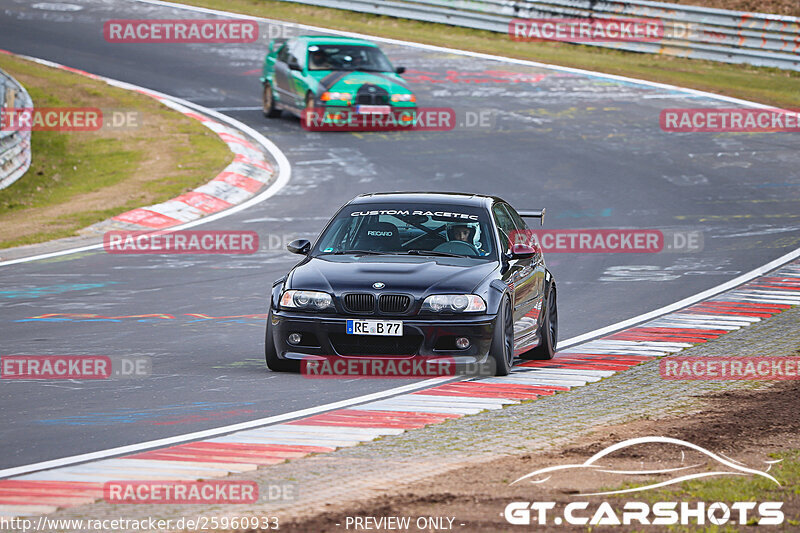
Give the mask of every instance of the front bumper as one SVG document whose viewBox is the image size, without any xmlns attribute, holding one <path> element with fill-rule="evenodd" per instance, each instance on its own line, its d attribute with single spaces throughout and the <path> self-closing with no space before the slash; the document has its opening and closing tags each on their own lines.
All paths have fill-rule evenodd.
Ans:
<svg viewBox="0 0 800 533">
<path fill-rule="evenodd" d="M 304 128 L 311 131 L 378 131 L 409 130 L 418 128 L 418 113 L 416 105 L 395 104 L 381 106 L 355 106 L 327 105 L 304 110 L 301 118 L 301 122 Z M 363 108 L 373 108 L 372 112 L 362 112 Z M 386 108 L 383 112 L 376 108 Z"/>
<path fill-rule="evenodd" d="M 491 344 L 496 317 L 492 315 L 464 316 L 450 318 L 428 317 L 367 316 L 314 315 L 281 311 L 272 311 L 273 336 L 278 356 L 282 359 L 302 359 L 308 356 L 376 357 L 412 358 L 417 357 L 451 357 L 456 364 L 486 362 Z M 403 337 L 351 335 L 346 334 L 346 321 L 353 318 L 372 320 L 403 320 Z M 463 349 L 455 348 L 456 337 L 467 337 L 470 341 L 470 347 Z M 299 333 L 302 341 L 296 345 L 289 344 L 288 337 L 293 333 Z"/>
</svg>

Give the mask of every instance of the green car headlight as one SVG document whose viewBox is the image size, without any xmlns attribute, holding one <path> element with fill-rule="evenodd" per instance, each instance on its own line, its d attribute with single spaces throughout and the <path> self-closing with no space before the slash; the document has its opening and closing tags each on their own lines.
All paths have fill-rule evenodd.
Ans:
<svg viewBox="0 0 800 533">
<path fill-rule="evenodd" d="M 330 101 L 344 101 L 349 103 L 352 97 L 351 93 L 339 92 L 324 92 L 320 99 L 325 102 Z"/>
<path fill-rule="evenodd" d="M 392 102 L 416 102 L 415 94 L 394 94 L 390 97 Z"/>
</svg>

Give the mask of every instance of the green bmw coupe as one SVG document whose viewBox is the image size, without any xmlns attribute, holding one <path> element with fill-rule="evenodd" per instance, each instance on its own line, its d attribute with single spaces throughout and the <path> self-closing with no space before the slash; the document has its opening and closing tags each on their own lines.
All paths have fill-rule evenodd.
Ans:
<svg viewBox="0 0 800 533">
<path fill-rule="evenodd" d="M 261 80 L 263 85 L 263 110 L 266 117 L 278 117 L 283 109 L 299 116 L 305 123 L 312 115 L 326 123 L 343 122 L 354 116 L 396 116 L 399 112 L 412 121 L 416 107 L 416 98 L 400 75 L 405 69 L 401 67 L 395 68 L 376 44 L 361 39 L 340 37 L 314 36 L 301 36 L 288 39 L 273 39 L 265 59 Z"/>
</svg>

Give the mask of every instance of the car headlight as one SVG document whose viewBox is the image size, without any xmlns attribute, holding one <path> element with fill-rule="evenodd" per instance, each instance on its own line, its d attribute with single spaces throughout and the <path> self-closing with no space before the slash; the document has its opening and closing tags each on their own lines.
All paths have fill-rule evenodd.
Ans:
<svg viewBox="0 0 800 533">
<path fill-rule="evenodd" d="M 443 294 L 428 296 L 424 301 L 422 307 L 422 311 L 443 312 L 454 312 L 458 313 L 467 312 L 482 312 L 486 310 L 486 305 L 484 301 L 480 296 L 472 294 L 464 294 L 448 295 Z"/>
<path fill-rule="evenodd" d="M 279 304 L 283 308 L 290 308 L 317 311 L 323 311 L 334 307 L 332 298 L 330 294 L 324 292 L 314 291 L 292 290 L 288 290 L 283 293 Z"/>
<path fill-rule="evenodd" d="M 324 92 L 321 96 L 321 100 L 326 102 L 331 100 L 338 101 L 344 101 L 349 103 L 351 99 L 352 95 L 350 93 L 340 92 Z"/>
<path fill-rule="evenodd" d="M 394 94 L 390 97 L 392 102 L 416 102 L 415 94 Z"/>
</svg>

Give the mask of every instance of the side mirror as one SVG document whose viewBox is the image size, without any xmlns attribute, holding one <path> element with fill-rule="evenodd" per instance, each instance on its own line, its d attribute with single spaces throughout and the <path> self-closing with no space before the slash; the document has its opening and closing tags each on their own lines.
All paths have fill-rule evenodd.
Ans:
<svg viewBox="0 0 800 533">
<path fill-rule="evenodd" d="M 406 71 L 406 67 L 402 66 L 398 67 L 396 67 L 396 70 L 395 70 L 397 74 L 402 74 Z"/>
<path fill-rule="evenodd" d="M 297 239 L 287 244 L 287 250 L 292 253 L 305 255 L 309 252 L 311 248 L 311 244 L 309 240 L 305 239 Z"/>
<path fill-rule="evenodd" d="M 521 244 L 512 244 L 510 251 L 510 259 L 523 259 L 530 258 L 540 253 L 540 249 L 535 245 Z"/>
<path fill-rule="evenodd" d="M 288 39 L 284 38 L 276 38 L 270 40 L 269 43 L 268 53 L 272 53 L 277 51 Z"/>
<path fill-rule="evenodd" d="M 293 61 L 288 63 L 287 64 L 290 70 L 297 71 L 302 71 L 302 69 L 299 63 Z"/>
</svg>

